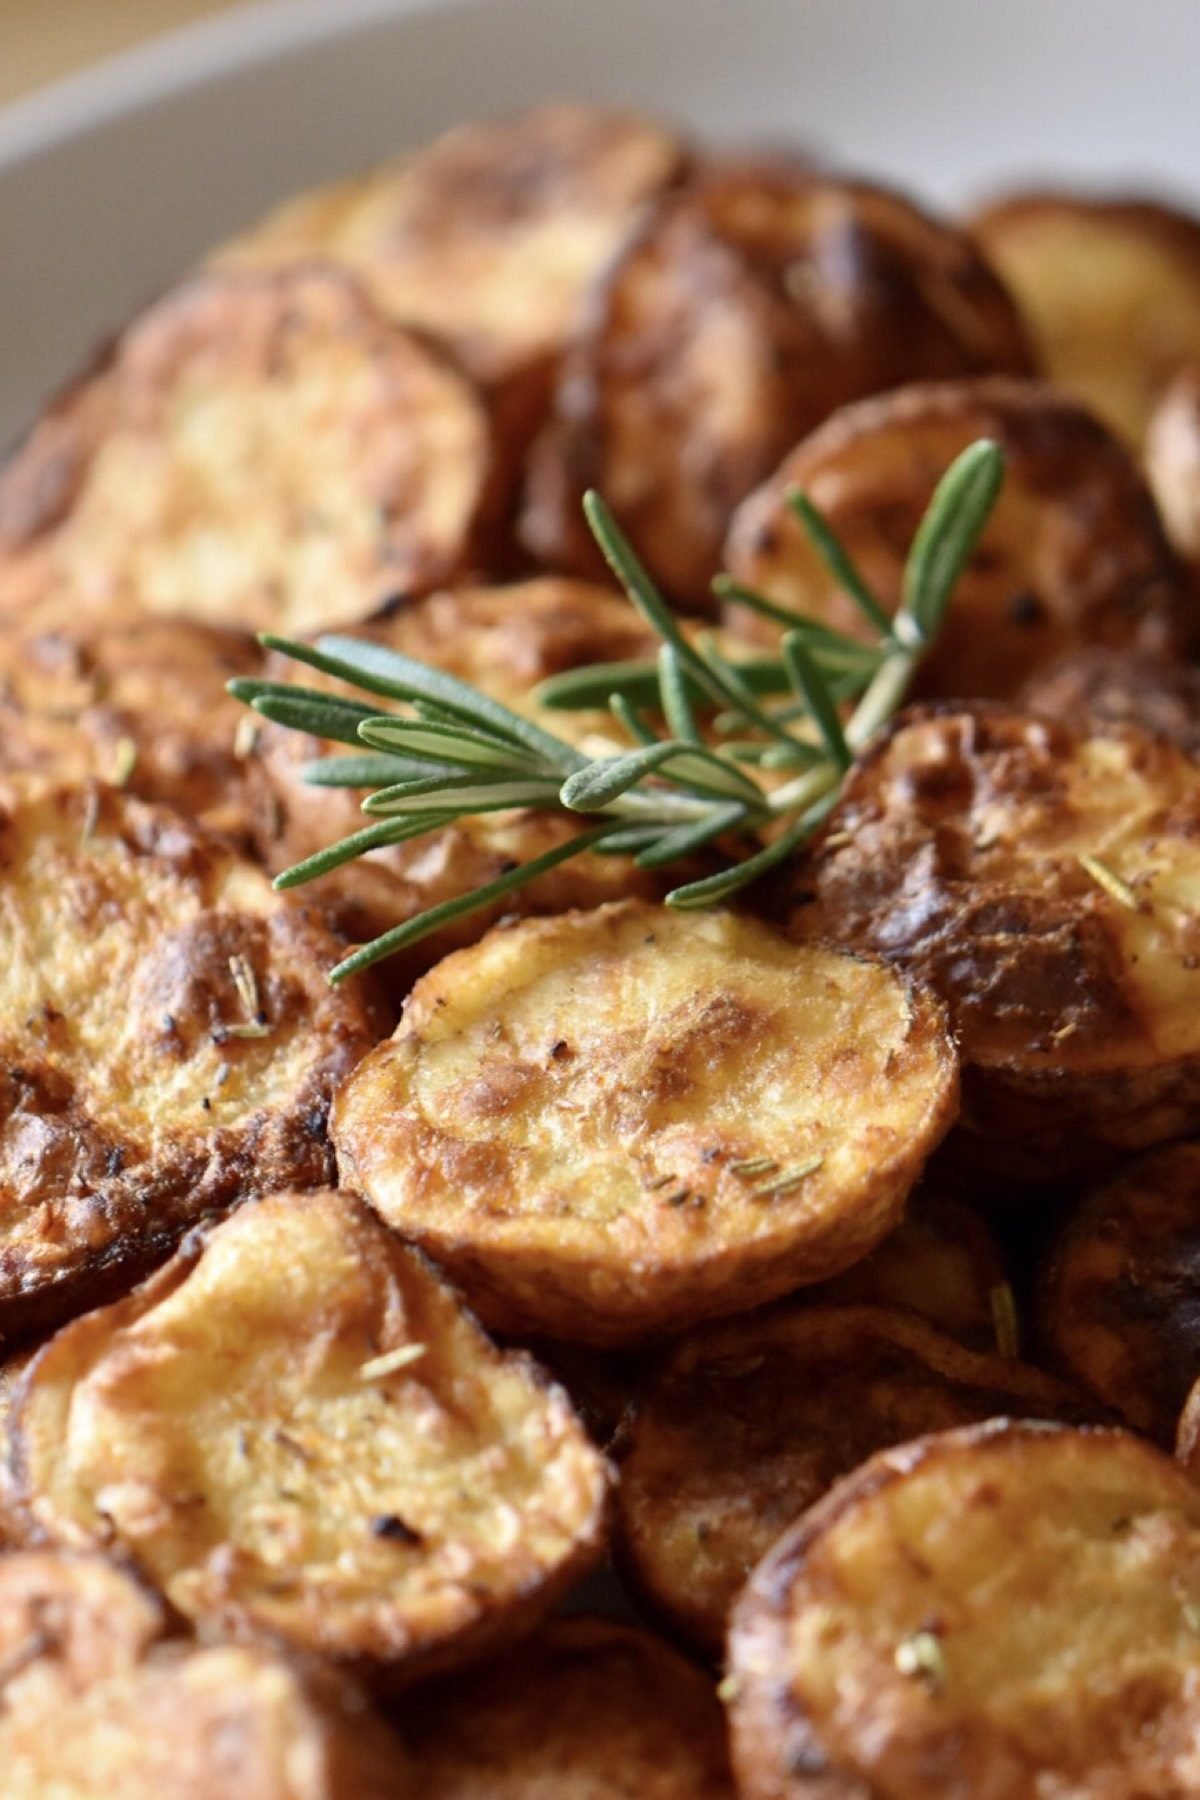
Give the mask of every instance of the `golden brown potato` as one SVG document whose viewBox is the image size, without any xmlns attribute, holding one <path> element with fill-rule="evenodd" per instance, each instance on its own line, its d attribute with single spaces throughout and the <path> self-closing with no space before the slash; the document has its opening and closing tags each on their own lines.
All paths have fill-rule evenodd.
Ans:
<svg viewBox="0 0 1200 1800">
<path fill-rule="evenodd" d="M 845 402 L 910 381 L 999 371 L 1025 374 L 1030 366 L 1022 327 L 1005 290 L 967 238 L 892 193 L 782 163 L 722 165 L 658 207 L 626 247 L 592 297 L 588 320 L 560 376 L 554 420 L 534 452 L 522 525 L 525 547 L 551 566 L 588 574 L 600 565 L 578 508 L 585 487 L 600 488 L 655 576 L 677 601 L 704 607 L 731 511 L 794 443 Z"/>
<path fill-rule="evenodd" d="M 792 1304 L 701 1331 L 683 1340 L 642 1390 L 626 1424 L 619 1453 L 618 1526 L 626 1567 L 654 1607 L 708 1654 L 719 1654 L 732 1602 L 752 1570 L 784 1530 L 838 1480 L 878 1450 L 919 1436 L 1002 1415 L 1080 1421 L 1099 1416 L 1080 1396 L 1039 1371 L 1011 1360 L 973 1353 L 906 1313 L 864 1306 L 803 1306 Z"/>
<path fill-rule="evenodd" d="M 71 1547 L 100 1546 L 128 1557 L 185 1618 L 239 1634 L 249 1630 L 381 1676 L 403 1680 L 494 1646 L 532 1624 L 599 1553 L 608 1477 L 564 1395 L 525 1356 L 498 1352 L 421 1256 L 385 1231 L 355 1196 L 319 1193 L 270 1195 L 187 1241 L 174 1260 L 125 1300 L 68 1325 L 39 1353 L 23 1383 L 11 1423 L 13 1488 L 25 1532 Z"/>
<path fill-rule="evenodd" d="M 0 774 L 38 774 L 69 782 L 93 778 L 122 787 L 137 798 L 172 806 L 188 819 L 248 840 L 262 807 L 261 780 L 254 759 L 245 754 L 243 709 L 224 692 L 230 678 L 257 672 L 262 654 L 249 636 L 185 621 L 138 618 L 92 620 L 65 609 L 55 618 L 41 608 L 32 622 L 0 621 Z"/>
<path fill-rule="evenodd" d="M 1141 444 L 1150 415 L 1165 388 L 1182 365 L 1200 360 L 1200 220 L 1174 207 L 1138 198 L 1101 198 L 1067 193 L 1032 192 L 1013 195 L 981 210 L 970 223 L 972 232 L 1020 304 L 1046 375 L 1075 394 L 1135 446 Z"/>
<path fill-rule="evenodd" d="M 1039 1284 L 1038 1322 L 1042 1341 L 1057 1362 L 1133 1426 L 1168 1447 L 1174 1442 L 1180 1411 L 1200 1371 L 1200 1145 L 1177 1144 L 1140 1159 L 1088 1193 L 1068 1218 L 1049 1254 Z"/>
<path fill-rule="evenodd" d="M 930 985 L 951 1010 L 963 1063 L 963 1112 L 952 1150 L 971 1170 L 1028 1181 L 1104 1168 L 1116 1153 L 1151 1147 L 1200 1126 L 1200 770 L 1174 746 L 1133 729 L 1082 737 L 1034 716 L 982 704 L 913 710 L 901 717 L 855 767 L 824 840 L 798 874 L 793 929 L 883 955 Z"/>
<path fill-rule="evenodd" d="M 132 324 L 100 367 L 52 403 L 0 474 L 0 609 L 25 609 L 52 597 L 77 608 L 105 611 L 115 606 L 231 627 L 300 632 L 367 618 L 392 595 L 430 589 L 472 566 L 490 502 L 492 451 L 486 411 L 469 382 L 423 339 L 386 320 L 344 274 L 313 267 L 272 272 L 208 274 L 170 293 Z"/>
<path fill-rule="evenodd" d="M 1177 550 L 1194 569 L 1200 564 L 1200 365 L 1187 367 L 1168 387 L 1150 419 L 1145 444 L 1145 461 L 1148 479 L 1169 537 Z"/>
<path fill-rule="evenodd" d="M 993 379 L 921 385 L 846 408 L 796 448 L 734 515 L 725 552 L 726 569 L 737 582 L 860 638 L 870 633 L 856 606 L 834 581 L 785 502 L 792 489 L 803 489 L 824 514 L 888 612 L 900 603 L 905 560 L 936 483 L 960 452 L 981 436 L 998 440 L 1006 455 L 1005 484 L 976 554 L 958 585 L 937 645 L 917 676 L 919 691 L 928 695 L 1008 697 L 1041 665 L 1070 649 L 1096 642 L 1165 653 L 1186 647 L 1195 637 L 1187 583 L 1169 548 L 1148 491 L 1128 451 L 1072 401 L 1039 383 Z M 726 606 L 726 622 L 744 635 L 773 642 L 780 629 L 735 601 Z"/>
<path fill-rule="evenodd" d="M 325 1124 L 333 1088 L 375 1040 L 381 1025 L 368 983 L 333 992 L 323 974 L 344 948 L 319 915 L 274 894 L 261 870 L 169 810 L 145 806 L 112 788 L 12 788 L 0 795 L 0 1254 L 0 1338 L 55 1322 L 120 1290 L 169 1252 L 191 1223 L 259 1191 L 324 1183 L 333 1171 Z"/>
<path fill-rule="evenodd" d="M 420 1774 L 422 1800 L 633 1800 L 733 1800 L 721 1711 L 710 1682 L 679 1654 L 646 1632 L 610 1621 L 580 1616 L 552 1621 L 533 1641 L 502 1662 L 420 1693 L 398 1720 Z"/>
<path fill-rule="evenodd" d="M 867 1257 L 810 1292 L 810 1299 L 831 1305 L 874 1305 L 914 1312 L 952 1338 L 974 1350 L 1017 1354 L 1015 1313 L 999 1244 L 983 1217 L 966 1204 L 935 1188 L 917 1189 L 899 1226 Z"/>
<path fill-rule="evenodd" d="M 1195 665 L 1110 647 L 1093 647 L 1067 656 L 1038 671 L 1020 692 L 1021 706 L 1079 730 L 1134 725 L 1172 742 L 1194 760 L 1200 760 L 1200 670 Z"/>
<path fill-rule="evenodd" d="M 416 985 L 397 1030 L 340 1090 L 334 1129 L 342 1181 L 363 1191 L 387 1222 L 443 1264 L 490 1324 L 609 1345 L 739 1310 L 839 1272 L 873 1247 L 894 1224 L 925 1160 L 953 1120 L 957 1098 L 955 1053 L 938 1005 L 879 965 L 811 946 L 798 951 L 774 930 L 729 912 L 683 913 L 632 901 L 553 919 L 520 921 L 447 958 Z"/>
<path fill-rule="evenodd" d="M 0 1557 L 0 1669 L 3 1673 L 3 1706 L 0 1710 L 0 1756 L 6 1800 L 225 1800 L 236 1793 L 240 1800 L 399 1800 L 418 1789 L 400 1746 L 355 1693 L 324 1671 L 301 1668 L 262 1648 L 165 1643 L 163 1609 L 127 1575 L 96 1556 L 31 1551 Z"/>
<path fill-rule="evenodd" d="M 549 577 L 493 588 L 471 588 L 432 595 L 357 633 L 362 637 L 451 672 L 572 742 L 625 749 L 628 741 L 607 713 L 544 712 L 532 698 L 539 681 L 584 664 L 654 656 L 659 641 L 627 601 L 600 587 Z M 512 867 L 569 840 L 580 827 L 565 816 L 524 810 L 471 817 L 415 840 L 379 850 L 321 878 L 305 891 L 332 908 L 350 938 L 364 941 L 449 898 L 478 889 Z M 316 757 L 345 751 L 346 747 L 266 724 L 255 740 L 269 789 L 258 819 L 257 846 L 268 867 L 276 873 L 362 828 L 361 790 L 310 786 L 303 770 Z M 509 913 L 552 913 L 635 894 L 656 898 L 665 890 L 662 878 L 635 870 L 628 858 L 583 855 L 457 925 L 451 925 L 383 967 L 390 989 L 404 994 L 414 978 L 451 949 L 476 941 L 488 924 Z M 344 684 L 273 655 L 264 671 L 270 677 L 336 693 L 351 692 Z"/>
<path fill-rule="evenodd" d="M 1154 1795 L 1156 1800 L 1184 1800 L 1195 1791 L 1200 1715 L 1200 1492 L 1159 1450 L 1122 1432 L 998 1422 L 930 1437 L 875 1457 L 799 1521 L 760 1565 L 736 1607 L 730 1638 L 733 1756 L 742 1800 L 862 1800 L 866 1796 L 986 1795 L 992 1800 L 1058 1794 L 1092 1800 Z"/>
</svg>

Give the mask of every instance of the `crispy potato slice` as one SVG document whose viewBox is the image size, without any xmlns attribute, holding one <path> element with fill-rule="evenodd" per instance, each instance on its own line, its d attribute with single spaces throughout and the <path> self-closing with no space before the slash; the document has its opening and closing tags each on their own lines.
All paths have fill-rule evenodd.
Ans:
<svg viewBox="0 0 1200 1800">
<path fill-rule="evenodd" d="M 1007 455 L 1004 487 L 975 556 L 959 585 L 937 645 L 917 678 L 922 694 L 1008 698 L 1035 669 L 1069 649 L 1098 642 L 1165 653 L 1187 646 L 1195 636 L 1189 594 L 1138 469 L 1122 445 L 1072 401 L 1040 383 L 992 379 L 920 385 L 846 408 L 800 445 L 734 515 L 724 555 L 728 572 L 743 585 L 857 636 L 869 635 L 862 615 L 829 573 L 786 501 L 792 489 L 802 488 L 824 514 L 889 612 L 899 605 L 905 559 L 938 479 L 962 450 L 981 436 L 998 440 Z M 744 635 L 774 642 L 779 629 L 735 601 L 726 606 L 726 622 Z"/>
<path fill-rule="evenodd" d="M 731 1606 L 749 1574 L 784 1530 L 840 1478 L 880 1449 L 923 1435 L 1003 1415 L 1085 1421 L 1098 1415 L 1080 1396 L 1042 1372 L 1008 1359 L 970 1352 L 909 1314 L 874 1307 L 790 1305 L 706 1329 L 684 1339 L 644 1386 L 627 1421 L 619 1453 L 618 1524 L 625 1565 L 654 1607 L 707 1653 L 719 1653 Z"/>
<path fill-rule="evenodd" d="M 538 682 L 583 664 L 653 657 L 660 641 L 628 602 L 606 589 L 548 576 L 496 588 L 469 588 L 435 594 L 356 634 L 455 674 L 568 740 L 597 749 L 627 748 L 627 741 L 607 712 L 545 712 L 532 698 Z M 518 862 L 528 861 L 575 836 L 579 827 L 563 816 L 524 810 L 470 817 L 410 842 L 373 852 L 316 881 L 307 891 L 332 908 L 349 937 L 364 941 L 445 900 L 478 889 Z M 267 724 L 257 734 L 258 755 L 269 787 L 258 815 L 257 849 L 273 873 L 286 868 L 362 828 L 361 791 L 308 785 L 303 770 L 317 757 L 345 751 L 345 747 Z M 487 925 L 510 913 L 552 913 L 636 894 L 658 898 L 667 884 L 660 877 L 636 870 L 629 858 L 583 855 L 507 898 L 430 937 L 382 967 L 390 990 L 403 995 L 416 977 L 451 949 L 476 941 Z M 272 656 L 265 674 L 334 693 L 350 693 L 345 684 Z"/>
<path fill-rule="evenodd" d="M 490 503 L 492 452 L 486 410 L 469 382 L 423 339 L 386 320 L 344 274 L 315 267 L 272 272 L 205 274 L 171 293 L 135 321 L 100 367 L 53 403 L 0 474 L 0 608 L 25 608 L 52 594 L 77 607 L 104 610 L 127 603 L 144 612 L 195 618 L 213 625 L 301 632 L 367 618 L 392 594 L 433 588 L 472 564 Z"/>
<path fill-rule="evenodd" d="M 1169 385 L 1151 417 L 1146 431 L 1145 458 L 1147 475 L 1168 534 L 1175 547 L 1194 569 L 1200 564 L 1200 366 L 1189 366 Z"/>
<path fill-rule="evenodd" d="M 318 914 L 274 894 L 261 870 L 169 810 L 144 806 L 112 788 L 12 789 L 0 795 L 0 1235 L 0 1339 L 59 1320 L 123 1289 L 169 1251 L 197 1218 L 273 1186 L 323 1184 L 333 1172 L 325 1126 L 332 1089 L 376 1039 L 382 1024 L 368 983 L 333 992 L 323 974 L 344 947 Z"/>
<path fill-rule="evenodd" d="M 1200 1145 L 1178 1144 L 1137 1160 L 1113 1179 L 1093 1189 L 1071 1213 L 1048 1254 L 1039 1282 L 1038 1319 L 1041 1339 L 1055 1361 L 1137 1429 L 1168 1447 L 1174 1442 L 1180 1411 L 1200 1373 L 1200 1237 Z"/>
<path fill-rule="evenodd" d="M 354 1692 L 326 1672 L 301 1668 L 264 1649 L 160 1642 L 166 1626 L 161 1607 L 127 1575 L 97 1556 L 29 1551 L 0 1557 L 0 1657 L 4 1703 L 0 1711 L 0 1755 L 6 1800 L 70 1800 L 118 1796 L 124 1800 L 223 1800 L 234 1793 L 243 1800 L 397 1800 L 416 1790 L 400 1745 Z"/>
<path fill-rule="evenodd" d="M 56 618 L 41 610 L 32 622 L 0 621 L 0 774 L 47 775 L 60 782 L 94 778 L 123 787 L 140 799 L 170 805 L 187 818 L 249 841 L 262 806 L 261 781 L 254 761 L 241 753 L 243 709 L 224 692 L 229 678 L 258 671 L 262 655 L 250 636 L 186 621 L 139 618 L 92 620 L 64 611 Z"/>
<path fill-rule="evenodd" d="M 798 874 L 793 929 L 885 955 L 928 983 L 950 1007 L 963 1061 L 963 1116 L 951 1150 L 971 1169 L 1028 1182 L 1107 1167 L 1114 1152 L 1153 1147 L 1200 1124 L 1200 770 L 1174 746 L 1132 728 L 1084 737 L 1029 715 L 979 704 L 909 711 L 871 748 L 850 777 L 825 839 Z"/>
<path fill-rule="evenodd" d="M 502 1662 L 425 1691 L 398 1718 L 420 1772 L 422 1800 L 628 1800 L 733 1800 L 721 1711 L 710 1682 L 676 1652 L 646 1632 L 606 1620 L 580 1616 L 550 1622 L 536 1639 Z"/>
<path fill-rule="evenodd" d="M 809 946 L 798 952 L 777 932 L 733 913 L 682 913 L 633 901 L 499 929 L 442 962 L 415 987 L 397 1030 L 340 1090 L 334 1128 L 342 1180 L 364 1192 L 386 1221 L 445 1265 L 489 1323 L 578 1341 L 612 1345 L 746 1307 L 841 1271 L 887 1235 L 923 1163 L 952 1121 L 957 1103 L 955 1054 L 938 1005 L 876 964 Z"/>
<path fill-rule="evenodd" d="M 1138 1795 L 1180 1800 L 1196 1791 L 1200 1731 L 1200 1492 L 1159 1450 L 1122 1432 L 998 1422 L 930 1437 L 876 1456 L 797 1523 L 759 1566 L 736 1608 L 730 1638 L 733 1754 L 740 1795 L 749 1800 L 855 1800 L 870 1795 L 988 1795 L 990 1800 L 1061 1794 L 1091 1800 Z"/>
<path fill-rule="evenodd" d="M 1176 208 L 1146 199 L 1089 197 L 1070 193 L 1030 192 L 1011 196 L 981 210 L 970 222 L 970 229 L 1019 302 L 1047 376 L 1074 393 L 1134 445 L 1141 445 L 1150 415 L 1166 386 L 1184 363 L 1200 361 L 1200 220 Z"/>
<path fill-rule="evenodd" d="M 593 296 L 588 321 L 560 376 L 554 420 L 534 452 L 521 531 L 527 548 L 552 566 L 589 574 L 600 565 L 580 515 L 579 497 L 589 485 L 601 489 L 659 582 L 680 602 L 704 607 L 730 513 L 796 440 L 847 401 L 912 380 L 1030 369 L 1022 328 L 1003 287 L 966 237 L 889 192 L 782 162 L 720 165 L 679 195 L 667 197 L 633 237 Z"/>
<path fill-rule="evenodd" d="M 1079 730 L 1134 725 L 1172 742 L 1194 760 L 1200 760 L 1200 671 L 1192 664 L 1109 647 L 1094 647 L 1068 655 L 1037 672 L 1020 692 L 1022 706 Z"/>
<path fill-rule="evenodd" d="M 872 1305 L 913 1311 L 950 1337 L 974 1350 L 1015 1355 L 1017 1346 L 1010 1341 L 1015 1329 L 1003 1257 L 996 1237 L 980 1213 L 936 1187 L 917 1189 L 900 1224 L 869 1256 L 811 1292 L 812 1299 L 826 1305 Z"/>
<path fill-rule="evenodd" d="M 184 1617 L 233 1631 L 253 1630 L 377 1675 L 406 1679 L 493 1647 L 533 1623 L 599 1554 L 609 1475 L 564 1396 L 526 1356 L 496 1350 L 421 1256 L 388 1234 L 353 1195 L 320 1193 L 269 1195 L 187 1242 L 174 1260 L 128 1298 L 65 1327 L 37 1356 L 23 1384 L 11 1425 L 14 1491 L 27 1531 L 70 1546 L 104 1545 L 128 1556 Z"/>
</svg>

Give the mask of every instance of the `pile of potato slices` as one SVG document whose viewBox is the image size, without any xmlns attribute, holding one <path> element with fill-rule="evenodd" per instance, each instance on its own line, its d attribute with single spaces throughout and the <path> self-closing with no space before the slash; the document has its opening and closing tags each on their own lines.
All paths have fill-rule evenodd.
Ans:
<svg viewBox="0 0 1200 1800">
<path fill-rule="evenodd" d="M 6 1800 L 929 1800 L 1189 1800 L 1200 1792 L 1200 648 L 1200 220 L 1153 197 L 1012 193 L 956 220 L 805 153 L 712 150 L 653 118 L 560 102 L 457 130 L 389 165 L 288 201 L 190 270 L 51 400 L 0 469 L 0 1787 Z M 662 903 L 679 874 L 589 852 L 335 988 L 325 978 L 349 948 L 571 840 L 572 817 L 519 809 L 468 816 L 279 892 L 272 878 L 359 827 L 361 794 L 305 780 L 329 744 L 265 721 L 227 695 L 231 678 L 292 672 L 258 637 L 344 632 L 446 670 L 598 755 L 621 741 L 606 710 L 545 713 L 538 684 L 575 669 L 653 658 L 658 639 L 605 573 L 579 502 L 598 488 L 681 619 L 737 660 L 776 651 L 780 633 L 746 589 L 859 637 L 867 629 L 788 503 L 803 488 L 889 611 L 901 605 L 907 552 L 939 477 L 978 438 L 1003 447 L 1005 485 L 907 705 L 858 757 L 820 837 L 731 908 L 679 912 Z"/>
</svg>

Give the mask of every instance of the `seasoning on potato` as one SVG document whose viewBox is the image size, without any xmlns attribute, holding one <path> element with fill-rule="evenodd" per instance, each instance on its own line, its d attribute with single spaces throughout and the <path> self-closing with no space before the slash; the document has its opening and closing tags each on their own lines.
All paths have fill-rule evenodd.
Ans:
<svg viewBox="0 0 1200 1800">
<path fill-rule="evenodd" d="M 857 1800 L 865 1794 L 987 1794 L 997 1800 L 1024 1800 L 1032 1794 L 1185 1796 L 1195 1790 L 1200 1735 L 1200 1490 L 1159 1450 L 1123 1432 L 998 1421 L 926 1438 L 874 1457 L 799 1521 L 760 1564 L 736 1608 L 730 1636 L 731 1720 L 735 1771 L 742 1800 Z"/>
<path fill-rule="evenodd" d="M 588 486 L 601 490 L 656 579 L 676 602 L 705 608 L 730 513 L 799 439 L 845 402 L 913 380 L 1031 370 L 1023 327 L 1003 286 L 967 238 L 890 191 L 825 175 L 783 161 L 719 164 L 654 209 L 597 286 L 584 325 L 560 375 L 554 417 L 533 451 L 521 526 L 525 547 L 550 566 L 589 575 L 601 565 L 580 518 L 579 497 Z"/>
<path fill-rule="evenodd" d="M 619 1447 L 618 1532 L 625 1567 L 656 1610 L 708 1654 L 719 1654 L 731 1606 L 747 1578 L 778 1537 L 840 1478 L 880 1449 L 937 1431 L 1004 1415 L 1081 1421 L 1099 1416 L 1080 1394 L 1030 1366 L 965 1349 L 913 1316 L 877 1307 L 788 1305 L 701 1330 L 681 1340 L 636 1398 Z"/>
<path fill-rule="evenodd" d="M 476 946 L 449 956 L 415 986 L 398 1029 L 340 1090 L 334 1127 L 342 1180 L 365 1194 L 387 1223 L 439 1260 L 491 1325 L 612 1345 L 753 1305 L 838 1272 L 871 1249 L 896 1223 L 923 1164 L 954 1118 L 957 1096 L 956 1053 L 938 1003 L 881 964 L 813 946 L 797 949 L 769 927 L 728 912 L 683 913 L 634 901 L 493 930 Z"/>
<path fill-rule="evenodd" d="M 1088 1192 L 1072 1210 L 1048 1252 L 1039 1285 L 1038 1321 L 1042 1341 L 1057 1363 L 1137 1429 L 1168 1447 L 1174 1442 L 1179 1415 L 1200 1370 L 1200 1144 L 1176 1144 L 1139 1159 Z"/>
<path fill-rule="evenodd" d="M 866 629 L 861 614 L 825 564 L 787 501 L 797 488 L 819 509 L 888 613 L 901 601 L 905 559 L 935 485 L 958 453 L 980 436 L 995 439 L 1005 452 L 1005 484 L 975 554 L 960 583 L 937 643 L 918 676 L 918 692 L 935 696 L 1008 698 L 1041 666 L 1071 649 L 1097 643 L 1161 653 L 1177 652 L 1195 643 L 1194 607 L 1181 569 L 1169 548 L 1144 479 L 1128 450 L 1073 401 L 1041 383 L 987 379 L 918 385 L 847 407 L 801 443 L 733 516 L 723 558 L 731 581 L 860 638 Z M 781 630 L 739 601 L 735 589 L 725 605 L 726 622 L 745 636 L 774 644 Z"/>
<path fill-rule="evenodd" d="M 1051 722 L 994 706 L 919 708 L 901 716 L 852 771 L 826 836 L 795 876 L 794 929 L 887 957 L 933 987 L 950 1009 L 963 1062 L 963 1113 L 949 1152 L 976 1173 L 1036 1182 L 1106 1167 L 1116 1155 L 1155 1146 L 1200 1124 L 1200 770 L 1172 744 L 1133 729 L 1081 736 Z"/>
<path fill-rule="evenodd" d="M 420 1773 L 422 1800 L 627 1800 L 733 1800 L 721 1710 L 711 1682 L 677 1652 L 647 1632 L 609 1620 L 580 1616 L 553 1620 L 534 1639 L 501 1662 L 424 1690 L 397 1713 L 397 1722 Z"/>
<path fill-rule="evenodd" d="M 383 1025 L 368 983 L 332 992 L 324 972 L 343 946 L 318 914 L 273 893 L 261 870 L 169 809 L 148 807 L 113 788 L 12 786 L 0 791 L 0 1122 L 0 1337 L 47 1326 L 119 1292 L 172 1250 L 189 1225 L 258 1191 L 326 1183 L 333 1170 L 325 1126 L 333 1089 L 375 1041 Z"/>
<path fill-rule="evenodd" d="M 404 1680 L 499 1646 L 533 1624 L 600 1553 L 609 1473 L 562 1393 L 525 1356 L 497 1351 L 422 1256 L 386 1232 L 353 1195 L 319 1192 L 272 1194 L 186 1242 L 175 1259 L 128 1298 L 66 1326 L 38 1355 L 22 1385 L 10 1426 L 15 1508 L 28 1534 L 65 1545 L 104 1548 L 127 1557 L 185 1619 L 240 1635 L 249 1630 L 387 1681 Z"/>
<path fill-rule="evenodd" d="M 298 632 L 364 620 L 395 594 L 430 590 L 472 567 L 488 526 L 494 454 L 485 406 L 468 380 L 427 340 L 387 320 L 344 273 L 306 266 L 259 273 L 210 273 L 175 289 L 135 320 L 99 366 L 52 402 L 0 473 L 0 611 L 24 611 L 50 600 L 101 613 L 123 607 L 226 627 Z"/>
<path fill-rule="evenodd" d="M 163 1610 L 130 1576 L 96 1555 L 34 1551 L 0 1556 L 0 1667 L 3 1671 L 0 1752 L 5 1800 L 87 1800 L 106 1794 L 125 1800 L 223 1800 L 232 1794 L 254 1800 L 401 1800 L 419 1790 L 402 1748 L 381 1720 L 369 1714 L 360 1696 L 326 1669 L 289 1662 L 270 1648 L 171 1641 Z"/>
</svg>

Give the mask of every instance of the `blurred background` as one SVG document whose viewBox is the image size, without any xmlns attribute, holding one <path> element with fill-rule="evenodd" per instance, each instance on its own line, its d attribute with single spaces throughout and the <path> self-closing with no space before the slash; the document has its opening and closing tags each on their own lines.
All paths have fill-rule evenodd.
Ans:
<svg viewBox="0 0 1200 1800">
<path fill-rule="evenodd" d="M 72 73 L 109 54 L 131 46 L 155 34 L 200 17 L 231 9 L 241 0 L 0 0 L 0 104 L 16 99 L 61 76 Z"/>
</svg>

